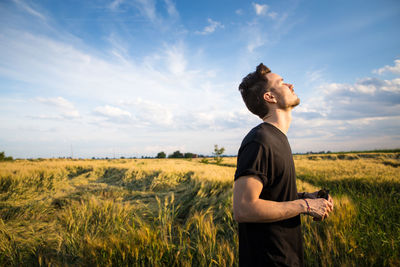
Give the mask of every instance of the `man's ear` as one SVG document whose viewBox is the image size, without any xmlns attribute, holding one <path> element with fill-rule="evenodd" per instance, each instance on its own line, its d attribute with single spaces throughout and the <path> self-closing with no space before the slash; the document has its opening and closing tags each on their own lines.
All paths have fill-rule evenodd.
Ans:
<svg viewBox="0 0 400 267">
<path fill-rule="evenodd" d="M 273 92 L 268 91 L 270 92 L 266 92 L 263 96 L 264 100 L 268 102 L 269 103 L 277 103 L 277 101 L 275 97 L 272 93 Z"/>
</svg>

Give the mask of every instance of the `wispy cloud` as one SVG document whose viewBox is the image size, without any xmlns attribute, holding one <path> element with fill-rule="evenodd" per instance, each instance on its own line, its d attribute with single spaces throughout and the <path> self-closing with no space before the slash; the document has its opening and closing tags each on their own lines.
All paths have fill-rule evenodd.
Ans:
<svg viewBox="0 0 400 267">
<path fill-rule="evenodd" d="M 166 5 L 168 14 L 172 17 L 176 18 L 179 17 L 179 12 L 177 11 L 175 3 L 171 0 L 164 0 L 164 1 Z"/>
<path fill-rule="evenodd" d="M 272 19 L 276 19 L 278 15 L 278 13 L 274 12 L 269 12 L 267 15 Z"/>
<path fill-rule="evenodd" d="M 53 141 L 59 149 L 61 141 L 68 144 L 76 142 L 86 149 L 86 155 L 101 155 L 116 143 L 120 143 L 127 153 L 160 150 L 164 147 L 175 148 L 187 146 L 190 151 L 201 153 L 209 151 L 214 143 L 222 144 L 234 154 L 241 139 L 260 120 L 245 108 L 237 88 L 240 78 L 254 68 L 253 64 L 261 58 L 273 62 L 288 49 L 297 48 L 306 52 L 304 39 L 316 34 L 307 16 L 299 6 L 298 1 L 265 5 L 266 1 L 253 0 L 236 7 L 226 17 L 210 18 L 206 9 L 188 13 L 187 5 L 177 5 L 177 0 L 119 0 L 101 1 L 102 7 L 86 4 L 74 6 L 75 2 L 59 17 L 55 6 L 44 2 L 21 0 L 10 0 L 1 5 L 6 25 L 0 30 L 0 75 L 2 79 L 0 105 L 0 138 L 11 149 L 14 144 L 29 144 L 33 153 Z M 387 135 L 391 141 L 400 132 L 399 119 L 399 77 L 387 79 L 367 77 L 353 82 L 326 82 L 325 76 L 334 77 L 334 72 L 320 71 L 320 62 L 311 57 L 309 64 L 315 68 L 305 74 L 309 83 L 303 94 L 316 96 L 311 99 L 302 99 L 302 105 L 295 109 L 293 124 L 296 138 L 308 138 L 320 143 L 322 147 L 331 140 L 351 140 L 347 135 L 361 143 L 360 139 L 353 136 L 374 134 L 377 142 L 383 140 L 377 135 Z M 295 57 L 287 69 L 295 80 L 304 79 L 304 74 L 295 70 L 303 60 Z M 378 74 L 399 74 L 399 62 L 374 70 Z M 309 31 L 300 35 L 291 29 L 300 22 L 305 22 L 298 28 L 311 26 Z M 280 43 L 290 31 L 292 42 Z M 195 34 L 205 36 L 210 42 L 202 42 Z M 27 155 L 25 146 L 20 145 L 20 155 Z M 193 34 L 189 34 L 184 25 L 190 25 Z M 341 69 L 333 63 L 329 69 Z M 227 45 L 225 37 L 234 40 Z M 224 26 L 230 30 L 220 34 Z M 306 147 L 316 147 L 309 142 Z M 315 92 L 310 93 L 309 88 L 314 88 Z M 332 40 L 340 35 L 331 35 Z M 321 59 L 326 57 L 321 51 Z M 52 156 L 53 151 L 46 154 Z"/>
<path fill-rule="evenodd" d="M 53 107 L 54 107 L 62 113 L 58 116 L 52 115 L 51 116 L 47 115 L 39 115 L 39 118 L 66 118 L 71 119 L 80 117 L 79 111 L 75 108 L 74 104 L 62 97 L 50 98 L 37 97 L 36 100 L 40 103 Z"/>
<path fill-rule="evenodd" d="M 373 73 L 381 74 L 389 72 L 395 74 L 400 74 L 400 59 L 398 59 L 394 61 L 394 66 L 391 66 L 387 65 L 383 67 L 373 71 Z"/>
<path fill-rule="evenodd" d="M 252 38 L 249 41 L 247 45 L 247 48 L 248 52 L 252 53 L 256 49 L 260 47 L 261 47 L 266 44 L 266 40 L 265 37 L 264 37 L 259 34 L 254 34 Z"/>
<path fill-rule="evenodd" d="M 13 0 L 18 6 L 30 14 L 36 17 L 41 19 L 42 20 L 46 20 L 46 17 L 38 11 L 28 4 L 21 0 Z"/>
<path fill-rule="evenodd" d="M 180 45 L 177 45 L 166 47 L 165 53 L 166 53 L 168 65 L 168 68 L 172 74 L 177 75 L 181 75 L 185 72 L 186 68 L 187 62 L 185 58 L 183 44 L 178 44 Z"/>
<path fill-rule="evenodd" d="M 37 100 L 38 101 L 42 103 L 51 105 L 57 107 L 65 109 L 73 109 L 75 108 L 73 104 L 64 98 L 60 97 L 52 98 L 48 98 L 38 97 Z"/>
<path fill-rule="evenodd" d="M 207 20 L 209 24 L 201 31 L 196 31 L 197 34 L 200 34 L 205 35 L 213 33 L 217 28 L 224 28 L 224 26 L 221 22 L 215 21 L 210 18 L 207 19 Z"/>
<path fill-rule="evenodd" d="M 36 102 L 61 109 L 65 109 L 59 115 L 71 117 L 80 117 L 83 124 L 93 121 L 93 125 L 99 125 L 99 118 L 103 118 L 109 123 L 123 124 L 131 128 L 140 127 L 148 127 L 152 128 L 157 125 L 167 128 L 171 127 L 188 130 L 201 128 L 214 127 L 207 116 L 194 115 L 189 117 L 182 114 L 205 114 L 213 107 L 218 106 L 224 112 L 236 106 L 235 101 L 225 105 L 226 97 L 222 91 L 233 86 L 220 85 L 218 79 L 218 71 L 211 69 L 203 69 L 199 66 L 188 65 L 189 61 L 184 41 L 173 44 L 165 44 L 142 61 L 133 61 L 124 55 L 125 47 L 118 42 L 116 37 L 111 37 L 110 43 L 112 48 L 109 55 L 104 55 L 107 60 L 73 45 L 39 35 L 35 36 L 25 32 L 17 31 L 9 31 L 0 36 L 0 74 L 15 80 L 28 83 L 33 94 L 42 94 L 46 92 L 55 92 L 66 97 L 46 98 L 39 97 Z M 68 96 L 77 98 L 86 104 L 78 107 L 81 112 L 77 112 L 74 104 L 67 100 Z M 28 107 L 19 110 L 20 112 L 31 113 Z M 123 99 L 132 105 L 117 104 Z M 39 114 L 36 118 L 45 119 L 50 117 Z M 230 123 L 222 123 L 223 127 L 228 127 Z M 219 121 L 224 121 L 221 114 Z M 123 59 L 118 56 L 113 52 L 117 52 Z M 236 102 L 241 103 L 239 97 Z M 90 119 L 94 115 L 97 119 Z M 57 119 L 53 114 L 51 118 Z"/>
<path fill-rule="evenodd" d="M 126 0 L 114 0 L 114 2 L 113 0 L 109 6 L 110 9 L 114 10 L 118 9 L 118 7 Z"/>
<path fill-rule="evenodd" d="M 94 109 L 94 113 L 97 115 L 99 115 L 111 120 L 118 120 L 116 121 L 123 119 L 121 120 L 130 119 L 132 116 L 133 115 L 129 112 L 113 106 L 106 105 L 104 106 L 99 106 Z"/>
<path fill-rule="evenodd" d="M 270 11 L 270 7 L 268 5 L 255 3 L 253 1 L 252 6 L 256 15 L 257 16 L 251 16 L 251 20 L 246 23 L 241 30 L 241 39 L 245 40 L 245 49 L 246 53 L 253 53 L 259 48 L 267 45 L 274 44 L 278 43 L 282 36 L 288 32 L 288 26 L 285 22 L 288 16 L 287 14 L 283 14 L 279 16 L 277 12 Z M 273 36 L 273 38 L 269 38 L 269 36 Z M 268 20 L 268 23 L 265 22 Z"/>
<path fill-rule="evenodd" d="M 308 84 L 317 82 L 321 82 L 323 78 L 324 69 L 320 69 L 318 70 L 306 71 L 306 79 L 308 83 Z"/>
<path fill-rule="evenodd" d="M 154 23 L 158 22 L 159 18 L 158 18 L 156 10 L 155 1 L 153 0 L 136 0 L 137 6 L 139 10 L 143 16 L 144 17 L 148 19 L 153 23 Z"/>
</svg>

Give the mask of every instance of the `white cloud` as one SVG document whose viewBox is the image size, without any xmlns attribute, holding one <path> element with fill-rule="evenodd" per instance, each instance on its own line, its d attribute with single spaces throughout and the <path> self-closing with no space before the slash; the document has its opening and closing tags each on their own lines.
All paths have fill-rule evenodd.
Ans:
<svg viewBox="0 0 400 267">
<path fill-rule="evenodd" d="M 269 7 L 267 6 L 269 5 L 263 4 L 252 3 L 252 4 L 257 15 L 264 15 L 266 14 Z"/>
<path fill-rule="evenodd" d="M 129 109 L 134 113 L 137 119 L 136 122 L 142 127 L 147 126 L 151 127 L 158 126 L 171 126 L 176 123 L 174 120 L 174 116 L 172 110 L 164 105 L 151 101 L 142 99 L 140 97 L 135 100 L 131 101 L 125 101 L 127 100 L 120 101 L 120 104 Z"/>
<path fill-rule="evenodd" d="M 213 33 L 217 28 L 224 28 L 224 25 L 221 25 L 223 24 L 217 21 L 214 21 L 210 18 L 207 19 L 209 25 L 205 27 L 202 31 L 198 31 L 195 33 L 205 35 Z"/>
<path fill-rule="evenodd" d="M 278 13 L 276 12 L 270 11 L 272 12 L 268 12 L 270 8 L 268 5 L 264 4 L 262 4 L 252 3 L 254 10 L 256 14 L 256 15 L 261 16 L 267 16 L 272 19 L 274 20 L 278 17 Z"/>
<path fill-rule="evenodd" d="M 65 98 L 72 97 L 86 104 L 79 107 L 82 113 L 79 121 L 81 125 L 77 133 L 91 127 L 97 127 L 100 132 L 109 127 L 124 127 L 121 131 L 134 131 L 138 128 L 145 129 L 153 129 L 157 126 L 166 131 L 173 129 L 190 132 L 195 129 L 207 130 L 216 128 L 227 129 L 235 122 L 224 117 L 225 110 L 233 111 L 236 104 L 226 100 L 223 90 L 233 85 L 221 85 L 218 81 L 218 71 L 214 69 L 196 69 L 194 65 L 188 66 L 184 43 L 166 44 L 142 62 L 135 62 L 127 57 L 122 60 L 118 57 L 106 60 L 77 47 L 42 36 L 36 36 L 18 31 L 8 32 L 1 37 L 0 47 L 7 46 L 0 55 L 0 73 L 11 78 L 29 84 L 31 92 L 35 94 L 56 93 L 67 96 L 52 98 L 38 98 L 37 102 L 62 109 L 62 113 L 44 115 L 40 113 L 30 118 L 56 120 L 65 117 L 78 117 L 80 113 L 75 109 L 75 106 Z M 222 113 L 215 120 L 199 114 L 205 114 L 217 105 Z M 123 55 L 124 47 L 112 36 L 111 45 Z M 32 112 L 27 108 L 20 108 L 20 112 L 27 114 Z M 230 102 L 227 106 L 224 102 Z"/>
<path fill-rule="evenodd" d="M 396 94 L 400 93 L 400 78 L 396 78 L 392 80 L 383 80 L 375 78 L 366 77 L 357 81 L 356 83 L 352 84 L 345 84 L 333 83 L 324 85 L 324 90 L 326 94 L 347 95 L 355 95 L 359 94 L 358 97 L 362 97 L 368 95 L 378 95 L 385 92 L 390 93 Z"/>
<path fill-rule="evenodd" d="M 100 106 L 95 108 L 94 110 L 96 114 L 112 119 L 122 119 L 131 118 L 132 116 L 133 115 L 129 112 L 121 109 L 120 108 L 107 105 L 103 106 Z"/>
<path fill-rule="evenodd" d="M 294 112 L 304 118 L 310 119 L 321 118 L 325 120 L 331 120 L 335 121 L 339 120 L 344 121 L 358 119 L 365 119 L 400 115 L 400 79 L 396 78 L 392 80 L 383 80 L 375 78 L 367 77 L 357 81 L 353 84 L 331 83 L 324 84 L 318 87 L 314 94 L 316 97 L 305 100 L 298 109 L 297 107 Z"/>
<path fill-rule="evenodd" d="M 242 15 L 243 14 L 243 10 L 242 9 L 239 9 L 235 10 L 235 13 L 238 15 Z"/>
<path fill-rule="evenodd" d="M 373 73 L 382 74 L 388 72 L 390 72 L 394 74 L 400 74 L 400 59 L 398 59 L 394 61 L 394 66 L 391 66 L 387 65 L 383 67 L 373 71 Z"/>
<path fill-rule="evenodd" d="M 381 90 L 384 91 L 395 93 L 400 93 L 400 78 L 396 78 L 392 80 L 384 80 L 382 85 Z"/>
<path fill-rule="evenodd" d="M 310 151 L 312 146 L 314 151 L 318 150 L 345 151 L 352 150 L 386 148 L 392 148 L 400 145 L 400 78 L 389 80 L 366 77 L 351 84 L 341 83 L 329 83 L 323 84 L 316 88 L 312 98 L 302 100 L 302 104 L 294 109 L 292 124 L 288 134 L 293 140 L 293 152 Z"/>
<path fill-rule="evenodd" d="M 37 116 L 38 118 L 45 119 L 45 118 L 50 119 L 67 118 L 71 119 L 80 117 L 79 111 L 75 108 L 74 104 L 62 97 L 50 98 L 37 97 L 36 100 L 37 101 L 41 103 L 45 104 L 49 106 L 55 107 L 61 112 L 61 116 L 59 115 L 50 115 L 52 116 L 46 115 L 41 115 Z"/>
</svg>

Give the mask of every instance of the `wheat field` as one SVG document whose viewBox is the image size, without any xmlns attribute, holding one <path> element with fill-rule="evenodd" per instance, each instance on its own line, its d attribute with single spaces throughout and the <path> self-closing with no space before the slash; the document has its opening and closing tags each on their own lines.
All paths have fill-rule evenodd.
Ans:
<svg viewBox="0 0 400 267">
<path fill-rule="evenodd" d="M 2 266 L 238 266 L 238 249 L 237 224 L 232 217 L 232 192 L 236 158 L 225 158 L 221 164 L 217 164 L 210 158 L 207 163 L 198 159 L 134 159 L 88 160 L 49 159 L 39 160 L 18 160 L 0 163 L 0 262 Z M 323 222 L 315 222 L 307 216 L 302 216 L 306 266 L 400 266 L 400 153 L 354 153 L 347 154 L 295 155 L 298 191 L 314 191 L 323 187 L 329 189 L 335 203 L 335 208 L 331 216 Z"/>
</svg>

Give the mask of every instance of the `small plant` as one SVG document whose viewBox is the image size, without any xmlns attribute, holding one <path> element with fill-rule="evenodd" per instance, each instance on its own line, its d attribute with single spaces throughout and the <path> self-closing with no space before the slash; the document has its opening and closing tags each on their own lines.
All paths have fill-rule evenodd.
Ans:
<svg viewBox="0 0 400 267">
<path fill-rule="evenodd" d="M 203 158 L 203 160 L 202 158 L 200 162 L 203 163 L 208 164 L 209 162 L 210 161 L 206 158 Z"/>
<path fill-rule="evenodd" d="M 225 148 L 224 147 L 218 148 L 218 145 L 215 145 L 214 148 L 214 153 L 213 151 L 214 157 L 214 159 L 217 164 L 218 164 L 222 163 L 223 159 L 222 157 L 221 157 L 225 150 Z"/>
</svg>

